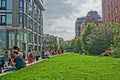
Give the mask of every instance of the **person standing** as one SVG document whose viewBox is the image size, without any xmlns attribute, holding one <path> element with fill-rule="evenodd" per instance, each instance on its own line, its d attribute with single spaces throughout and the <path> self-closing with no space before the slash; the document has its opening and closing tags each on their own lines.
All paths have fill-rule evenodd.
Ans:
<svg viewBox="0 0 120 80">
<path fill-rule="evenodd" d="M 28 50 L 28 60 L 29 64 L 33 62 L 33 55 L 31 50 Z"/>
</svg>

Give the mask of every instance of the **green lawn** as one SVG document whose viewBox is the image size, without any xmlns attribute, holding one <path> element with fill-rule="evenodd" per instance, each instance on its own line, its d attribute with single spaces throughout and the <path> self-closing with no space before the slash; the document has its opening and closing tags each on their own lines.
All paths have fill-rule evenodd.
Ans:
<svg viewBox="0 0 120 80">
<path fill-rule="evenodd" d="M 14 72 L 0 77 L 0 80 L 120 80 L 120 60 L 118 57 L 117 59 L 109 57 L 90 56 L 75 54 L 68 53 L 64 55 L 59 55 L 51 58 L 47 60 L 41 62 L 32 66 Z"/>
</svg>

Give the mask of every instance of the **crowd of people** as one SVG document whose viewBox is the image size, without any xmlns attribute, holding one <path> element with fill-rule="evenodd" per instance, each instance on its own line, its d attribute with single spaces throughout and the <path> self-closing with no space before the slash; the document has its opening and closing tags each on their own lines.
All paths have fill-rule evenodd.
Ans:
<svg viewBox="0 0 120 80">
<path fill-rule="evenodd" d="M 51 55 L 62 54 L 66 51 L 64 50 L 54 50 L 56 51 L 50 50 L 40 51 L 32 49 L 33 50 L 29 49 L 28 52 L 23 50 L 24 49 L 20 49 L 16 46 L 14 46 L 13 49 L 12 49 L 9 51 L 6 49 L 3 50 L 3 56 L 1 60 L 0 61 L 0 71 L 1 73 L 3 68 L 4 69 L 6 70 L 3 72 L 13 71 L 14 70 L 18 70 L 26 66 L 26 61 L 30 64 L 34 62 L 39 60 L 41 57 L 41 59 L 50 58 Z"/>
</svg>

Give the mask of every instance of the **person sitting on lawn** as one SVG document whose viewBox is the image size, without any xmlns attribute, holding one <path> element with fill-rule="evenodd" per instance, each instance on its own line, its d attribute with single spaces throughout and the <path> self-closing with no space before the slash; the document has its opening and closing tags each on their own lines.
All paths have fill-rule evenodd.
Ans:
<svg viewBox="0 0 120 80">
<path fill-rule="evenodd" d="M 16 51 L 13 51 L 14 59 L 11 58 L 11 61 L 12 67 L 7 69 L 8 70 L 3 71 L 6 72 L 16 70 L 18 70 L 22 68 L 24 63 L 20 56 L 18 55 L 18 51 L 14 50 Z"/>
</svg>

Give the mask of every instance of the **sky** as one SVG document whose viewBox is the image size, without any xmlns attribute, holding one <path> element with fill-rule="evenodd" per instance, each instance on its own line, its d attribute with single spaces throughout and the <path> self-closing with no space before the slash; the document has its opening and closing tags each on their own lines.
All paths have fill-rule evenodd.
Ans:
<svg viewBox="0 0 120 80">
<path fill-rule="evenodd" d="M 93 10 L 94 11 L 98 11 L 99 14 L 102 15 L 102 7 L 101 0 L 44 0 L 44 6 L 46 10 L 43 12 L 44 20 L 44 34 L 50 34 L 56 36 L 61 37 L 65 40 L 69 40 L 74 39 L 75 35 L 75 22 L 78 17 L 85 17 L 89 11 Z"/>
</svg>

